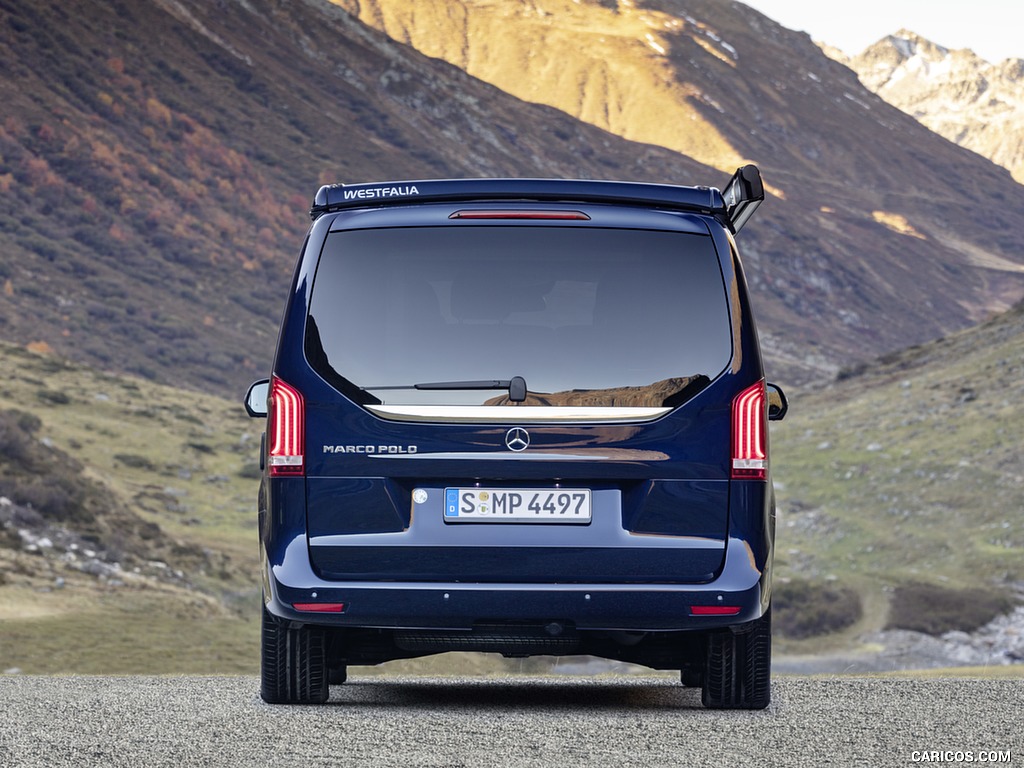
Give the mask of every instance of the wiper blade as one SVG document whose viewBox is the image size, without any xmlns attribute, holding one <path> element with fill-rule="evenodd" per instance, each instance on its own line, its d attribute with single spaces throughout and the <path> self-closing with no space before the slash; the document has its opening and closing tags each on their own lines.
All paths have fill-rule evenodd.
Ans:
<svg viewBox="0 0 1024 768">
<path fill-rule="evenodd" d="M 451 391 L 466 390 L 508 390 L 510 402 L 521 402 L 525 401 L 527 394 L 526 380 L 518 375 L 509 380 L 479 380 L 457 381 L 425 382 L 408 385 L 396 385 L 372 387 L 361 387 L 365 391 L 388 390 L 404 390 L 409 389 L 438 391 L 443 390 Z"/>
</svg>

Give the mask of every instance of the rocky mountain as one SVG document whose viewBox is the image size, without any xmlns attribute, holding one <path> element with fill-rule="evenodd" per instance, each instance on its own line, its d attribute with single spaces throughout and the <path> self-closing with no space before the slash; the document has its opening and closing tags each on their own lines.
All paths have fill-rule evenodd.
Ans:
<svg viewBox="0 0 1024 768">
<path fill-rule="evenodd" d="M 1024 183 L 1024 59 L 1010 59 L 992 64 L 966 49 L 951 50 L 931 42 L 908 30 L 902 30 L 879 41 L 852 58 L 836 52 L 838 58 L 856 71 L 864 85 L 891 104 L 908 113 L 945 138 L 988 158 L 1008 169 L 1019 182 Z"/>
<path fill-rule="evenodd" d="M 267 373 L 293 261 L 309 222 L 307 210 L 317 186 L 326 182 L 462 176 L 612 176 L 712 181 L 721 175 L 669 150 L 636 145 L 543 106 L 528 104 L 386 38 L 324 1 L 233 0 L 213 6 L 198 0 L 150 0 L 116 3 L 87 0 L 30 3 L 0 0 L 0 95 L 5 107 L 0 126 L 0 337 L 98 366 L 236 396 L 250 380 Z"/>
<path fill-rule="evenodd" d="M 0 0 L 0 261 L 0 337 L 107 368 L 235 395 L 247 381 L 267 371 L 290 269 L 305 227 L 309 195 L 323 182 L 457 176 L 601 177 L 721 185 L 740 161 L 761 164 L 772 197 L 741 236 L 771 370 L 782 381 L 821 376 L 855 360 L 938 336 L 1007 307 L 1024 293 L 1024 191 L 1004 170 L 937 137 L 866 90 L 849 69 L 825 57 L 811 41 L 736 3 L 665 0 L 492 0 L 468 3 L 421 0 L 300 0 L 76 2 Z"/>
<path fill-rule="evenodd" d="M 765 172 L 771 199 L 741 239 L 759 297 L 765 346 L 775 368 L 830 371 L 835 361 L 932 337 L 1005 308 L 1021 295 L 1021 256 L 1004 240 L 1006 224 L 976 213 L 983 208 L 1015 218 L 1024 207 L 1024 192 L 1003 172 L 952 147 L 870 93 L 849 70 L 826 58 L 807 36 L 786 29 L 744 5 L 706 0 L 494 0 L 452 3 L 447 0 L 331 0 L 365 22 L 428 55 L 443 59 L 521 99 L 549 105 L 623 137 L 672 149 L 723 170 L 743 161 L 756 162 Z"/>
</svg>

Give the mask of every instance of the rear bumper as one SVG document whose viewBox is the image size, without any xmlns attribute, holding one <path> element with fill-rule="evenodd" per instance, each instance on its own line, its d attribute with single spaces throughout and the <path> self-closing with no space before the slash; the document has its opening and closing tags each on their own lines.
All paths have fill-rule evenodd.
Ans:
<svg viewBox="0 0 1024 768">
<path fill-rule="evenodd" d="M 732 482 L 728 535 L 718 569 L 699 578 L 666 578 L 663 584 L 649 578 L 642 583 L 594 582 L 572 570 L 564 570 L 565 582 L 510 579 L 504 582 L 474 578 L 447 581 L 404 578 L 328 578 L 313 566 L 305 512 L 305 489 L 302 479 L 277 480 L 270 494 L 262 494 L 260 520 L 263 591 L 267 609 L 274 616 L 300 624 L 356 628 L 470 630 L 479 623 L 516 623 L 561 622 L 582 630 L 667 631 L 712 629 L 743 624 L 757 619 L 766 611 L 771 595 L 771 569 L 774 535 L 774 513 L 769 483 L 749 481 Z M 295 609 L 295 604 L 333 603 L 345 605 L 342 612 L 314 613 Z M 734 614 L 720 615 L 693 612 L 694 607 L 732 606 L 739 609 Z M 504 563 L 523 551 L 504 552 Z"/>
<path fill-rule="evenodd" d="M 723 566 L 716 579 L 700 584 L 553 584 L 326 581 L 310 567 L 306 536 L 296 536 L 287 546 L 281 563 L 274 565 L 263 555 L 264 595 L 269 612 L 280 618 L 303 624 L 326 626 L 393 629 L 432 629 L 471 630 L 475 624 L 490 622 L 567 622 L 582 630 L 668 631 L 710 629 L 741 624 L 759 618 L 769 604 L 770 553 L 753 551 L 744 540 L 730 539 Z M 294 609 L 294 603 L 342 603 L 345 610 L 337 613 L 312 613 Z M 738 607 L 738 612 L 728 615 L 694 615 L 693 607 Z"/>
</svg>

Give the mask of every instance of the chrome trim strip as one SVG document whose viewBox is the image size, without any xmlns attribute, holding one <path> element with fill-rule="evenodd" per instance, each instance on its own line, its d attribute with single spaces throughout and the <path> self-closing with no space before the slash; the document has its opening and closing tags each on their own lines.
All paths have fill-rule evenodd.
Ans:
<svg viewBox="0 0 1024 768">
<path fill-rule="evenodd" d="M 537 452 L 512 452 L 506 450 L 498 452 L 442 452 L 432 453 L 426 452 L 411 454 L 366 454 L 366 458 L 375 459 L 412 459 L 416 460 L 431 459 L 483 460 L 508 461 L 526 460 L 533 461 L 539 460 L 550 461 L 603 461 L 612 460 L 611 456 L 599 454 L 584 454 Z"/>
<path fill-rule="evenodd" d="M 505 424 L 529 424 L 593 422 L 616 423 L 653 421 L 673 409 L 666 407 L 590 407 L 568 406 L 459 406 L 437 405 L 366 405 L 365 408 L 375 415 L 388 420 L 412 422 Z"/>
</svg>

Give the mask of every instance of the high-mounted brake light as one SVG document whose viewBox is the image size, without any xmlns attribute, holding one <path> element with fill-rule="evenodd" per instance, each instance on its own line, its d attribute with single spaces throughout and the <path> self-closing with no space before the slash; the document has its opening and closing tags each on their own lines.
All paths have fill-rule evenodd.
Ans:
<svg viewBox="0 0 1024 768">
<path fill-rule="evenodd" d="M 274 376 L 271 381 L 269 404 L 268 442 L 270 447 L 268 462 L 270 476 L 289 477 L 302 476 L 304 472 L 304 398 L 298 390 Z"/>
<path fill-rule="evenodd" d="M 732 455 L 731 478 L 736 479 L 765 480 L 767 475 L 766 436 L 767 432 L 766 415 L 766 393 L 765 384 L 762 380 L 744 390 L 732 402 Z"/>
<path fill-rule="evenodd" d="M 461 210 L 450 214 L 449 219 L 483 220 L 494 219 L 521 219 L 544 220 L 591 220 L 588 215 L 580 211 L 560 210 L 491 210 L 481 209 L 479 210 Z"/>
</svg>

